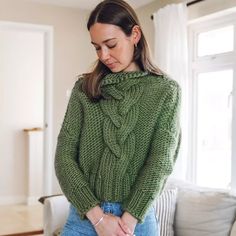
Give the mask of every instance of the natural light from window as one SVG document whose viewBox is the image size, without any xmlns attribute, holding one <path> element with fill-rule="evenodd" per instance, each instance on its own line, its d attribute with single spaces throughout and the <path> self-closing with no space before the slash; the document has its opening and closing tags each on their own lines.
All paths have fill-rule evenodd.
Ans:
<svg viewBox="0 0 236 236">
<path fill-rule="evenodd" d="M 234 49 L 234 27 L 235 26 L 231 25 L 226 27 L 220 28 L 202 33 L 201 32 L 198 36 L 198 51 L 197 55 L 200 57 L 210 55 L 216 54 L 233 51 Z"/>
<path fill-rule="evenodd" d="M 198 74 L 197 83 L 197 151 L 197 184 L 204 186 L 209 186 L 217 188 L 225 188 L 229 187 L 231 176 L 231 152 L 232 106 L 232 98 L 231 93 L 233 89 L 233 70 L 227 70 L 217 71 Z"/>
</svg>

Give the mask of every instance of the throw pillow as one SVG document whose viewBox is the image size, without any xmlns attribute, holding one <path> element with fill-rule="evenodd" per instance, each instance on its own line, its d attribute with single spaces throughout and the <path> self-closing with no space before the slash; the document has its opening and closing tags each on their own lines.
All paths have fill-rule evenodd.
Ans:
<svg viewBox="0 0 236 236">
<path fill-rule="evenodd" d="M 236 209 L 236 197 L 227 192 L 223 192 L 222 190 L 218 190 L 196 187 L 191 189 L 185 188 L 178 190 L 178 197 L 176 209 L 175 222 L 175 235 L 178 236 L 220 236 L 229 236 L 231 228 L 235 219 Z"/>
<path fill-rule="evenodd" d="M 156 200 L 156 206 L 155 204 L 156 211 L 156 215 L 159 222 L 160 232 L 160 236 L 174 236 L 173 224 L 174 224 L 175 209 L 177 192 L 177 188 L 173 188 L 175 189 L 165 189 L 162 193 Z"/>
</svg>

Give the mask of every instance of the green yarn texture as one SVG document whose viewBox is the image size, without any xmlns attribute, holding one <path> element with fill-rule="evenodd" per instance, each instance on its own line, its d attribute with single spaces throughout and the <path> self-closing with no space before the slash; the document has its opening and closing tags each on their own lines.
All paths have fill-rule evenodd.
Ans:
<svg viewBox="0 0 236 236">
<path fill-rule="evenodd" d="M 55 160 L 55 170 L 62 190 L 67 198 L 78 210 L 80 216 L 83 220 L 87 212 L 102 201 L 121 202 L 124 210 L 128 212 L 142 222 L 149 208 L 155 199 L 161 194 L 167 178 L 171 173 L 180 149 L 181 137 L 180 117 L 181 89 L 177 82 L 165 76 L 154 75 L 147 72 L 123 72 L 107 74 L 101 81 L 101 89 L 104 99 L 92 103 L 81 89 L 82 77 L 75 82 L 57 141 Z"/>
</svg>

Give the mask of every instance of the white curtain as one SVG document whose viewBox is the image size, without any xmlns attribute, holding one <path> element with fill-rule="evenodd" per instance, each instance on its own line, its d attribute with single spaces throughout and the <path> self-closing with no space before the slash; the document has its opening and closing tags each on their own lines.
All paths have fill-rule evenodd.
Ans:
<svg viewBox="0 0 236 236">
<path fill-rule="evenodd" d="M 187 157 L 188 147 L 187 137 L 188 135 L 188 113 L 187 109 L 188 105 L 187 101 L 188 75 L 188 67 L 187 26 L 187 7 L 185 3 L 178 4 L 172 4 L 168 5 L 163 8 L 159 9 L 153 16 L 155 31 L 155 52 L 154 56 L 157 65 L 173 79 L 177 81 L 180 85 L 182 89 L 181 123 L 182 131 L 182 142 L 180 151 L 175 167 L 172 177 L 180 179 L 186 179 L 187 169 L 187 160 L 191 157 Z"/>
</svg>

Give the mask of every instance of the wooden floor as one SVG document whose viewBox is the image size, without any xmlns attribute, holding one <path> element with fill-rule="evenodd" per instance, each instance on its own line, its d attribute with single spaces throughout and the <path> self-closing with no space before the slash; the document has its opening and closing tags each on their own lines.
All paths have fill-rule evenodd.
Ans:
<svg viewBox="0 0 236 236">
<path fill-rule="evenodd" d="M 36 231 L 41 231 L 43 227 L 43 208 L 42 204 L 38 203 L 40 204 L 30 206 L 22 205 L 18 205 L 0 206 L 0 236 L 5 235 L 14 234 L 23 235 L 22 233 L 26 233 L 25 236 L 26 235 L 35 235 L 33 232 Z M 33 233 L 27 234 L 27 233 L 27 232 L 31 232 Z"/>
</svg>

